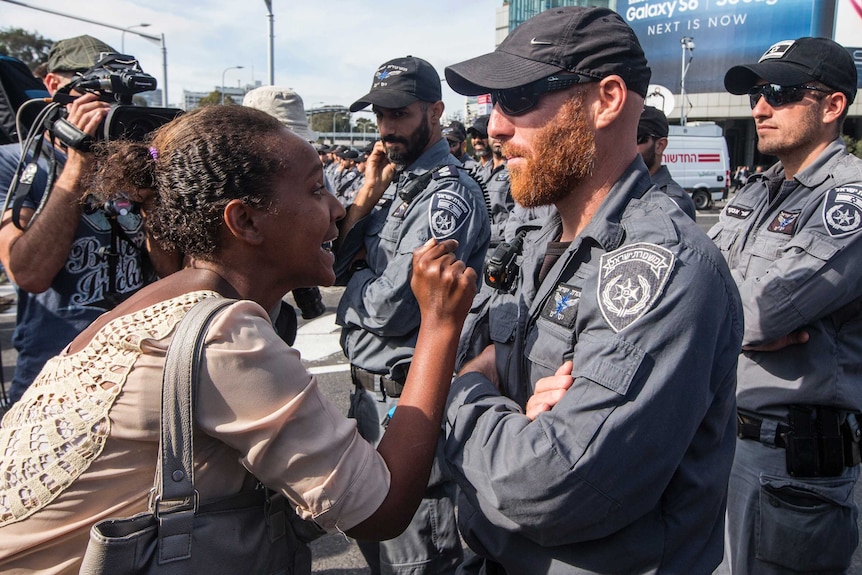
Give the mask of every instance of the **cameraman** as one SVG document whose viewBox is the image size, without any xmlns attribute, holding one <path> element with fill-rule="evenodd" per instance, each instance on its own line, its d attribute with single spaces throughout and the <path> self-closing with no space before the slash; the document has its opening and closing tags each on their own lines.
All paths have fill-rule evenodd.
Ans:
<svg viewBox="0 0 862 575">
<path fill-rule="evenodd" d="M 37 162 L 38 172 L 21 205 L 17 225 L 13 224 L 13 203 L 9 201 L 0 226 L 0 259 L 10 278 L 18 287 L 17 322 L 12 341 L 18 353 L 16 369 L 10 389 L 11 402 L 17 401 L 49 358 L 56 354 L 99 315 L 159 276 L 166 275 L 181 268 L 181 254 L 162 252 L 149 242 L 142 219 L 147 206 L 141 206 L 140 213 L 110 214 L 98 206 L 86 206 L 86 178 L 92 162 L 92 154 L 58 147 L 50 143 L 47 135 Z M 104 52 L 117 51 L 89 35 L 57 41 L 49 52 L 45 85 L 52 96 L 77 75 L 88 71 Z M 94 93 L 81 95 L 73 91 L 72 96 L 80 96 L 66 106 L 66 121 L 94 138 L 111 105 L 102 101 Z M 9 193 L 21 153 L 19 143 L 0 146 L 0 194 Z M 49 192 L 49 197 L 37 218 L 32 217 L 46 190 L 52 154 L 61 170 Z"/>
</svg>

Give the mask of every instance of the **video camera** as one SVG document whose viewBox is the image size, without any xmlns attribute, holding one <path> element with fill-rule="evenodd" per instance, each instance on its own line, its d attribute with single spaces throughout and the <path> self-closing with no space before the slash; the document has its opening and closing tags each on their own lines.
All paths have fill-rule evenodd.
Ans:
<svg viewBox="0 0 862 575">
<path fill-rule="evenodd" d="M 82 93 L 94 93 L 103 101 L 113 104 L 107 116 L 97 131 L 95 140 L 109 141 L 122 138 L 140 142 L 151 132 L 181 114 L 183 110 L 172 108 L 152 108 L 132 105 L 133 95 L 154 90 L 157 85 L 156 79 L 142 70 L 137 59 L 129 55 L 106 53 L 91 68 L 55 92 L 53 101 L 62 105 L 68 104 L 78 97 L 70 95 L 73 90 Z M 81 151 L 88 151 L 94 140 L 66 121 L 66 107 L 58 107 L 54 113 L 46 114 L 43 127 L 66 145 Z"/>
<path fill-rule="evenodd" d="M 26 138 L 22 142 L 22 154 L 2 209 L 4 213 L 10 205 L 13 210 L 12 224 L 23 230 L 18 214 L 39 169 L 36 161 L 41 157 L 45 131 L 68 147 L 84 152 L 89 151 L 95 141 L 110 141 L 120 139 L 142 141 L 151 132 L 182 114 L 183 110 L 171 108 L 155 108 L 132 105 L 133 95 L 156 89 L 156 79 L 142 70 L 137 60 L 132 56 L 113 53 L 103 53 L 98 61 L 89 69 L 58 90 L 47 105 L 43 99 L 33 99 L 23 103 L 17 113 L 19 117 L 29 104 L 39 104 L 43 106 L 30 127 Z M 78 93 L 95 93 L 101 101 L 111 103 L 111 108 L 93 138 L 66 120 L 68 113 L 65 106 L 79 97 L 70 93 L 74 90 Z M 28 225 L 32 223 L 41 212 L 49 196 L 57 170 L 55 154 L 46 154 L 49 165 L 47 169 L 48 179 L 39 204 Z M 103 209 L 108 217 L 123 215 L 121 210 L 115 214 L 113 205 L 96 206 L 89 202 L 88 210 Z"/>
</svg>

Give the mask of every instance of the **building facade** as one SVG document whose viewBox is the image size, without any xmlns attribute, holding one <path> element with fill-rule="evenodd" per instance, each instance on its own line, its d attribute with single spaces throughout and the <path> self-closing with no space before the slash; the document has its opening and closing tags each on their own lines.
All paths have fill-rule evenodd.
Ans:
<svg viewBox="0 0 862 575">
<path fill-rule="evenodd" d="M 514 28 L 537 13 L 554 7 L 580 5 L 605 6 L 618 12 L 637 34 L 653 71 L 647 103 L 665 110 L 671 123 L 681 125 L 704 121 L 715 122 L 722 128 L 729 147 L 731 165 L 770 165 L 775 159 L 759 154 L 756 147 L 756 133 L 747 96 L 734 96 L 723 90 L 724 73 L 735 64 L 756 62 L 763 53 L 776 42 L 806 36 L 830 37 L 846 47 L 856 62 L 862 81 L 862 3 L 857 0 L 605 0 L 509 0 L 497 9 L 495 24 L 497 45 Z M 845 135 L 862 140 L 862 98 L 857 98 L 851 107 L 844 128 Z M 475 97 L 465 103 L 465 114 L 468 120 L 490 111 L 490 105 L 483 106 Z"/>
</svg>

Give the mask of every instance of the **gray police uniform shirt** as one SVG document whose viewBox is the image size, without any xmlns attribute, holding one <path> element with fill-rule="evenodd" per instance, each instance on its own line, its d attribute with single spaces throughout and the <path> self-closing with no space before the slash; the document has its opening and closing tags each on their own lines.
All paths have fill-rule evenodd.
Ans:
<svg viewBox="0 0 862 575">
<path fill-rule="evenodd" d="M 501 563 L 508 573 L 710 573 L 722 559 L 726 485 L 733 457 L 736 432 L 734 396 L 737 360 L 743 326 L 741 303 L 725 261 L 710 240 L 662 194 L 646 193 L 653 187 L 643 161 L 638 157 L 612 189 L 589 224 L 555 263 L 542 283 L 536 283 L 548 242 L 560 238 L 561 218 L 555 212 L 541 230 L 528 233 L 516 293 L 490 295 L 490 306 L 471 316 L 461 341 L 477 350 L 485 337 L 494 344 L 503 395 L 483 374 L 469 373 L 453 381 L 446 412 L 445 454 L 460 489 L 459 527 L 469 545 L 481 555 Z M 538 379 L 551 375 L 568 359 L 573 360 L 574 383 L 559 403 L 532 422 L 522 413 Z"/>
<path fill-rule="evenodd" d="M 515 203 L 511 195 L 509 173 L 505 164 L 495 167 L 491 161 L 479 172 L 488 192 L 490 204 L 491 230 L 490 246 L 494 247 L 505 239 L 505 227 L 510 214 L 514 208 Z"/>
<path fill-rule="evenodd" d="M 696 207 L 689 193 L 676 182 L 672 178 L 670 173 L 666 165 L 662 165 L 656 173 L 651 176 L 652 181 L 654 185 L 674 200 L 674 201 L 692 220 L 696 220 Z"/>
<path fill-rule="evenodd" d="M 770 352 L 744 351 L 739 358 L 738 407 L 764 415 L 784 417 L 790 404 L 819 404 L 855 412 L 862 412 L 862 390 L 859 379 L 859 367 L 862 363 L 862 196 L 862 160 L 846 152 L 842 139 L 833 141 L 812 164 L 786 184 L 783 167 L 778 163 L 763 174 L 754 174 L 730 201 L 709 233 L 729 263 L 745 307 L 744 345 L 766 344 L 801 328 L 810 334 L 809 342 Z M 776 196 L 769 202 L 770 189 Z"/>
<path fill-rule="evenodd" d="M 440 239 L 456 239 L 460 243 L 454 254 L 480 275 L 489 239 L 489 222 L 481 191 L 477 183 L 457 167 L 457 160 L 450 154 L 446 140 L 442 139 L 428 149 L 390 184 L 378 205 L 349 231 L 338 251 L 336 265 L 337 283 L 347 285 L 337 310 L 336 321 L 342 328 L 341 345 L 351 363 L 365 370 L 399 379 L 412 358 L 420 321 L 419 308 L 409 282 L 413 252 L 433 237 Z M 430 170 L 435 172 L 425 189 L 408 203 L 397 194 L 408 181 Z M 351 262 L 363 247 L 366 251 L 365 260 L 368 267 L 351 272 Z"/>
</svg>

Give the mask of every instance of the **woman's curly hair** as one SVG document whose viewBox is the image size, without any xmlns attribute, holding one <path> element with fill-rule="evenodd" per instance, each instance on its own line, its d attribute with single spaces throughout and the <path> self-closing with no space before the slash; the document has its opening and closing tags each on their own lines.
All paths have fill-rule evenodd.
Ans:
<svg viewBox="0 0 862 575">
<path fill-rule="evenodd" d="M 149 142 L 114 141 L 103 146 L 89 192 L 103 202 L 120 197 L 152 196 L 146 203 L 146 224 L 153 237 L 162 247 L 204 260 L 211 259 L 218 250 L 225 206 L 233 198 L 261 209 L 269 208 L 275 182 L 284 175 L 290 164 L 284 146 L 283 134 L 287 131 L 280 122 L 268 114 L 248 107 L 230 105 L 204 107 L 182 115 L 154 132 Z"/>
</svg>

